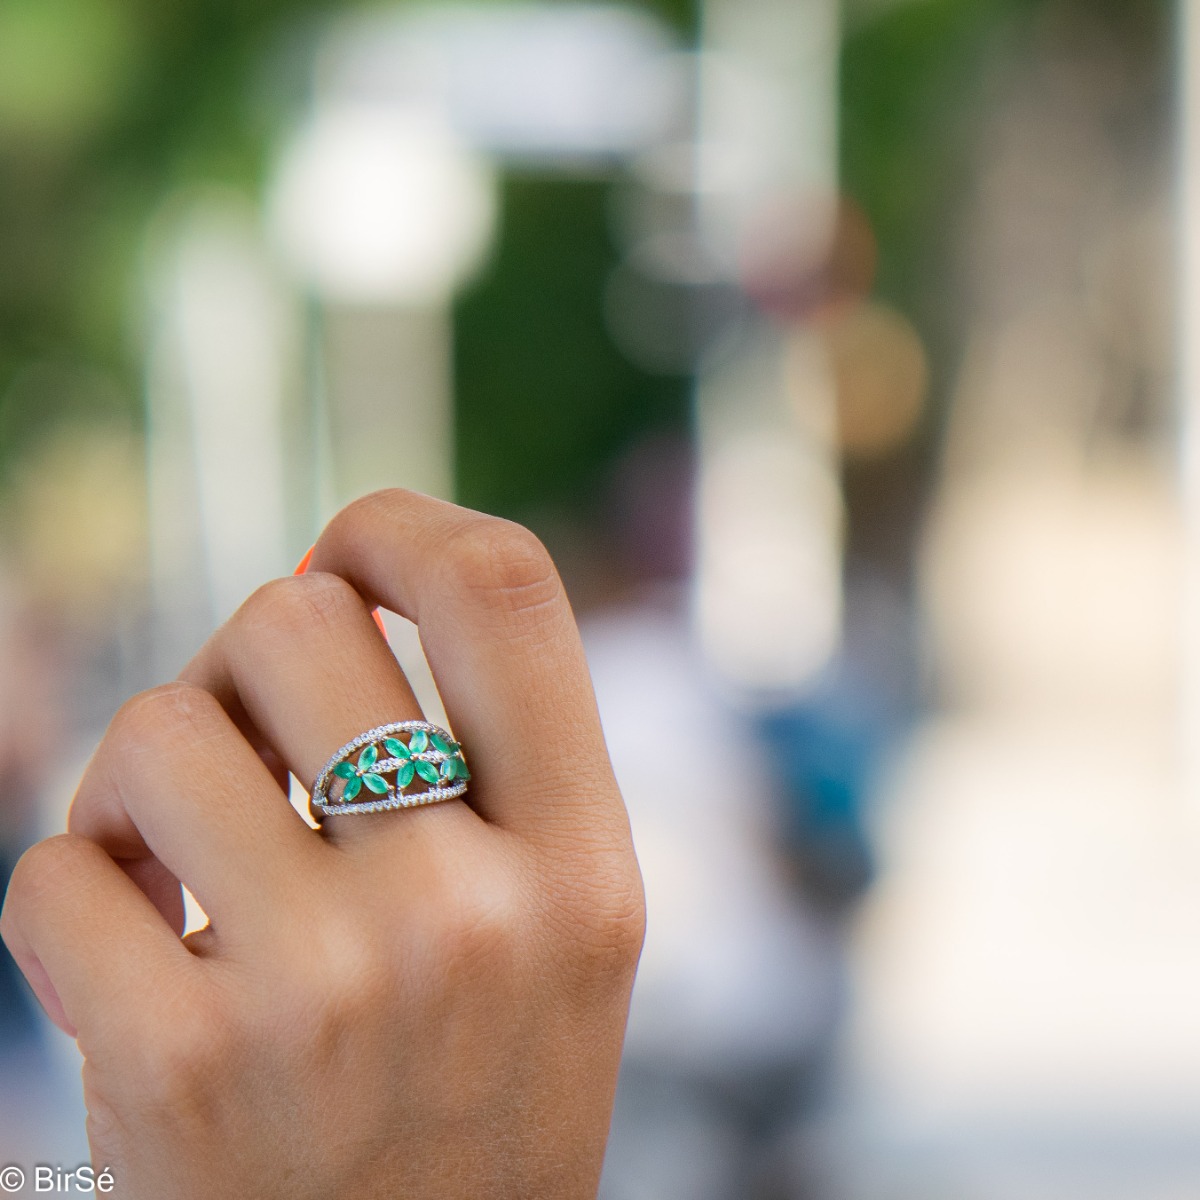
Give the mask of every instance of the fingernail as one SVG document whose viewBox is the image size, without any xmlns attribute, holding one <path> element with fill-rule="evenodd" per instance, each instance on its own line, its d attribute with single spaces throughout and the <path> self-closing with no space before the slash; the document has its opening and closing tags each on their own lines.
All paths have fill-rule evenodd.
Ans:
<svg viewBox="0 0 1200 1200">
<path fill-rule="evenodd" d="M 36 956 L 29 954 L 19 964 L 32 991 L 49 1019 L 69 1036 L 75 1039 L 78 1035 L 76 1028 L 67 1016 L 63 1004 L 44 967 Z"/>
</svg>

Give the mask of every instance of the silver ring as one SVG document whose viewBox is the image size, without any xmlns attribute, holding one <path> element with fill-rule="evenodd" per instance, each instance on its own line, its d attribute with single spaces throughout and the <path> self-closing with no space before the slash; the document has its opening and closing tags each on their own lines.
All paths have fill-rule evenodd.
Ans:
<svg viewBox="0 0 1200 1200">
<path fill-rule="evenodd" d="M 336 750 L 319 774 L 311 792 L 311 808 L 322 816 L 377 812 L 436 803 L 464 795 L 470 775 L 460 746 L 442 727 L 420 720 L 394 722 L 368 730 Z M 369 798 L 357 800 L 364 792 Z"/>
</svg>

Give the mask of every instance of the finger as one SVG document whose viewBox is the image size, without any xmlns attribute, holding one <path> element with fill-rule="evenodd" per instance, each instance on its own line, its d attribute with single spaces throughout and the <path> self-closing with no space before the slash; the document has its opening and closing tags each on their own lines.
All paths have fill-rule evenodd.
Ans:
<svg viewBox="0 0 1200 1200">
<path fill-rule="evenodd" d="M 440 692 L 472 768 L 472 806 L 499 824 L 547 831 L 626 827 L 624 810 L 612 778 L 585 659 L 567 597 L 550 558 L 536 537 L 519 526 L 400 489 L 370 494 L 337 515 L 315 545 L 312 567 L 345 577 L 370 605 L 380 604 L 416 622 Z"/>
<path fill-rule="evenodd" d="M 142 892 L 97 844 L 83 837 L 62 835 L 34 845 L 19 861 L 13 873 L 0 917 L 0 934 L 52 1020 L 72 1037 L 86 1032 L 119 1012 L 140 1013 L 160 994 L 153 982 L 169 976 L 182 983 L 196 961 Z"/>
<path fill-rule="evenodd" d="M 310 547 L 294 570 L 293 574 L 298 576 L 306 574 L 310 568 L 315 547 Z M 388 632 L 381 613 L 377 607 L 370 613 L 380 633 L 386 641 L 388 637 Z"/>
<path fill-rule="evenodd" d="M 319 869 L 320 843 L 289 804 L 270 772 L 218 703 L 206 691 L 178 682 L 140 694 L 120 709 L 85 772 L 69 814 L 68 830 L 96 841 L 112 858 L 137 864 L 156 859 L 165 871 L 188 886 L 217 928 L 226 915 L 237 913 L 239 927 L 255 926 L 258 919 L 269 920 L 270 900 L 296 896 Z M 137 879 L 159 876 L 157 867 L 141 866 Z"/>
<path fill-rule="evenodd" d="M 180 881 L 156 858 L 148 854 L 143 858 L 116 860 L 119 866 L 151 902 L 174 932 L 182 938 L 186 927 L 186 909 Z"/>
<path fill-rule="evenodd" d="M 210 692 L 224 706 L 242 711 L 309 790 L 333 752 L 365 731 L 388 723 L 421 718 L 420 708 L 399 664 L 373 625 L 370 611 L 347 581 L 328 573 L 277 580 L 258 590 L 210 640 L 182 674 L 185 680 Z M 392 811 L 327 819 L 325 832 L 338 841 L 377 836 L 386 827 L 388 836 L 410 836 L 414 817 L 424 826 L 475 817 L 453 800 L 399 814 Z"/>
</svg>

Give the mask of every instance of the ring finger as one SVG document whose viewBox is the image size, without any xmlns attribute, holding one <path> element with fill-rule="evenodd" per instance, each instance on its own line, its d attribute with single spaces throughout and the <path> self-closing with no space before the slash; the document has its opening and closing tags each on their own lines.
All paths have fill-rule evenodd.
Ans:
<svg viewBox="0 0 1200 1200">
<path fill-rule="evenodd" d="M 210 640 L 180 677 L 212 693 L 226 710 L 247 720 L 309 790 L 333 752 L 365 731 L 387 723 L 421 719 L 421 712 L 408 680 L 375 626 L 365 603 L 349 584 L 336 575 L 312 574 L 275 581 L 258 590 Z M 387 812 L 327 822 L 327 830 L 334 841 L 345 842 L 363 836 L 411 836 L 412 825 Z M 423 826 L 477 820 L 464 804 L 450 801 L 421 807 Z"/>
</svg>

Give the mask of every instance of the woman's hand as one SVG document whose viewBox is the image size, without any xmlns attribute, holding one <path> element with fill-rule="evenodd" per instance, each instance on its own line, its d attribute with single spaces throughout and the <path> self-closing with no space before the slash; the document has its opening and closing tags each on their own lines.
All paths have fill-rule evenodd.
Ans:
<svg viewBox="0 0 1200 1200">
<path fill-rule="evenodd" d="M 337 516 L 317 543 L 310 574 L 260 588 L 173 683 L 135 697 L 118 713 L 83 777 L 65 834 L 34 846 L 17 866 L 0 921 L 0 931 L 53 1019 L 80 1041 L 93 1163 L 116 1176 L 115 1196 L 149 1199 L 231 1197 L 571 1200 L 596 1194 L 629 997 L 643 930 L 642 891 L 624 810 L 608 762 L 583 654 L 561 583 L 542 545 L 522 528 L 400 490 L 368 495 Z M 369 616 L 378 604 L 415 620 L 442 697 L 474 775 L 466 799 L 377 814 L 328 817 L 320 833 L 303 823 L 284 795 L 288 768 L 308 787 L 335 749 L 370 727 L 420 716 L 412 691 Z M 212 923 L 182 941 L 181 881 L 195 894 Z"/>
</svg>

